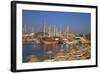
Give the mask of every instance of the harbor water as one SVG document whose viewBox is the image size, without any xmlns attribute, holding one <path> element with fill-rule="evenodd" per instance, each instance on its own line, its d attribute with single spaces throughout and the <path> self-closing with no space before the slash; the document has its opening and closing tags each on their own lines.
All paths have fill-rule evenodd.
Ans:
<svg viewBox="0 0 100 73">
<path fill-rule="evenodd" d="M 22 58 L 23 63 L 27 63 L 29 61 L 28 58 L 30 55 L 35 55 L 38 59 L 39 57 L 40 62 L 44 61 L 44 60 L 48 59 L 48 56 L 46 54 L 49 52 L 47 51 L 51 51 L 52 52 L 51 57 L 52 55 L 52 58 L 56 57 L 56 53 L 60 51 L 59 50 L 63 49 L 65 54 L 68 52 L 69 46 L 68 44 L 64 44 L 50 45 L 45 45 L 41 44 L 43 45 L 29 42 L 27 43 L 23 43 L 23 60 Z"/>
</svg>

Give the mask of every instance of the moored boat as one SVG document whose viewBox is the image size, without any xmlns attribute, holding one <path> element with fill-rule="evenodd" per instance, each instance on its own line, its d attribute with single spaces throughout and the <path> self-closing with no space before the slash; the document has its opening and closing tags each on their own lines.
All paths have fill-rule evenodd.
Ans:
<svg viewBox="0 0 100 73">
<path fill-rule="evenodd" d="M 61 39 L 57 37 L 44 37 L 40 39 L 40 43 L 43 44 L 51 45 L 55 44 L 59 44 L 61 41 Z"/>
</svg>

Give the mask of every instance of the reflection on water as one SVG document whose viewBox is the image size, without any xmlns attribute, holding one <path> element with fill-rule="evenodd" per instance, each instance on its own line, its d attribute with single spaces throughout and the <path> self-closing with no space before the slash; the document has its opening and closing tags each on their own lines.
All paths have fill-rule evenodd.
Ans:
<svg viewBox="0 0 100 73">
<path fill-rule="evenodd" d="M 28 62 L 29 60 L 29 56 L 31 55 L 35 55 L 31 57 L 36 57 L 40 60 L 38 61 L 43 61 L 47 59 L 56 57 L 56 54 L 59 50 L 64 51 L 65 55 L 68 51 L 69 45 L 65 44 L 55 45 L 43 45 L 31 43 L 23 43 L 23 62 Z"/>
</svg>

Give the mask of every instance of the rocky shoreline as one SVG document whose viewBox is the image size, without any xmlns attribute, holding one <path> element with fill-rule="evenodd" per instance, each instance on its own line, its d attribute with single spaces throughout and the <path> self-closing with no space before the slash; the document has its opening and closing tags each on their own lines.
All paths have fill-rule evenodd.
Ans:
<svg viewBox="0 0 100 73">
<path fill-rule="evenodd" d="M 77 60 L 83 60 L 92 58 L 91 57 L 91 49 L 89 44 L 81 44 L 81 46 L 72 46 L 70 47 L 68 52 L 66 53 L 65 54 L 64 49 L 60 49 L 52 59 L 51 55 L 53 54 L 52 51 L 48 51 L 48 56 L 47 54 L 48 58 L 48 59 L 41 61 L 37 56 L 33 54 L 28 57 L 28 62 L 50 62 L 63 61 Z"/>
</svg>

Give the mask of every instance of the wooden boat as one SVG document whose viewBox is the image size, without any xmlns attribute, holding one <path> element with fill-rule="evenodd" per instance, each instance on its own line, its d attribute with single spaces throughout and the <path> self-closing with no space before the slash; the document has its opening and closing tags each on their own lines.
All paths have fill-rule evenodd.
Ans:
<svg viewBox="0 0 100 73">
<path fill-rule="evenodd" d="M 48 37 L 44 39 L 43 39 L 40 40 L 41 45 L 42 44 L 52 45 L 55 44 L 59 44 L 60 42 L 60 40 L 56 38 L 56 39 L 52 37 Z"/>
</svg>

